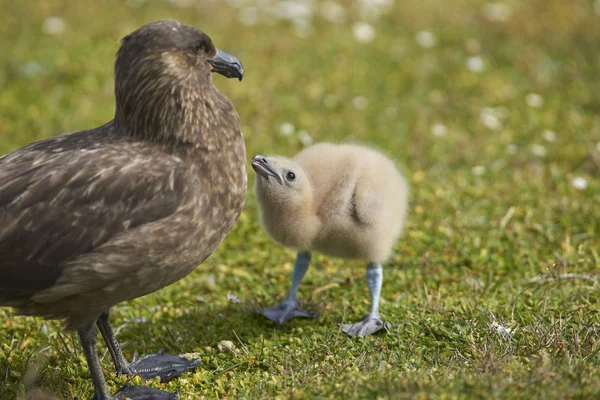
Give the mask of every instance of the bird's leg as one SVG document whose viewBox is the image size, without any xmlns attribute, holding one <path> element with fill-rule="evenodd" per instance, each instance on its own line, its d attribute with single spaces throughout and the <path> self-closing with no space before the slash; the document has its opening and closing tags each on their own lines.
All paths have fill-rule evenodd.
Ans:
<svg viewBox="0 0 600 400">
<path fill-rule="evenodd" d="M 367 265 L 366 278 L 370 294 L 371 302 L 371 309 L 369 315 L 366 316 L 366 319 L 380 319 L 379 312 L 379 304 L 382 285 L 383 279 L 383 273 L 381 264 L 377 263 L 370 263 Z"/>
<path fill-rule="evenodd" d="M 293 305 L 297 305 L 298 302 L 297 297 L 297 293 L 299 286 L 303 279 L 310 265 L 311 259 L 311 252 L 298 252 L 294 265 L 294 268 L 292 276 L 292 282 L 289 293 L 287 299 L 282 303 Z"/>
<path fill-rule="evenodd" d="M 299 251 L 294 264 L 294 270 L 292 276 L 292 284 L 287 299 L 282 302 L 279 306 L 275 307 L 265 308 L 258 311 L 266 317 L 275 322 L 282 324 L 295 317 L 304 317 L 313 318 L 318 317 L 316 313 L 303 310 L 299 307 L 299 303 L 297 299 L 297 290 L 309 267 L 311 259 L 311 253 L 308 251 Z"/>
<path fill-rule="evenodd" d="M 369 289 L 371 301 L 371 309 L 369 314 L 360 322 L 352 324 L 342 324 L 340 329 L 351 337 L 359 335 L 364 336 L 375 333 L 383 328 L 384 326 L 389 329 L 392 326 L 388 323 L 384 323 L 380 318 L 379 313 L 379 303 L 381 290 L 383 279 L 383 274 L 382 267 L 380 263 L 371 262 L 367 265 L 366 278 Z"/>
<path fill-rule="evenodd" d="M 79 330 L 78 333 L 83 350 L 92 378 L 95 394 L 94 400 L 111 400 L 111 396 L 106 383 L 104 375 L 102 371 L 97 353 L 96 345 L 98 332 L 94 324 L 90 324 L 87 328 Z"/>
<path fill-rule="evenodd" d="M 128 363 L 123 354 L 119 344 L 109 323 L 110 309 L 108 309 L 100 315 L 97 321 L 98 328 L 103 337 L 115 365 L 117 377 L 123 373 L 128 374 L 132 374 Z"/>
<path fill-rule="evenodd" d="M 78 331 L 79 336 L 92 378 L 95 392 L 94 400 L 109 400 L 125 398 L 133 400 L 145 400 L 149 399 L 158 400 L 177 400 L 176 394 L 156 389 L 131 385 L 127 384 L 116 393 L 114 397 L 110 395 L 100 364 L 96 349 L 97 335 L 98 331 L 93 323 L 86 328 Z"/>
<path fill-rule="evenodd" d="M 162 382 L 166 382 L 186 372 L 197 368 L 200 362 L 200 359 L 189 360 L 183 357 L 167 354 L 161 351 L 144 357 L 132 363 L 128 363 L 123 354 L 108 320 L 109 316 L 110 310 L 106 310 L 99 318 L 97 322 L 98 327 L 106 343 L 115 365 L 117 376 L 123 373 L 130 375 L 138 375 L 146 380 L 159 376 Z M 131 397 L 131 395 L 128 391 L 127 395 Z"/>
</svg>

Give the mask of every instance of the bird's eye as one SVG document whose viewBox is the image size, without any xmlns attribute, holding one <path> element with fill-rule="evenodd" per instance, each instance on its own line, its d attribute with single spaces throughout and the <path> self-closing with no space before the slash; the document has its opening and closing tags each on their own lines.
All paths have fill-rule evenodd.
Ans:
<svg viewBox="0 0 600 400">
<path fill-rule="evenodd" d="M 286 178 L 288 181 L 292 181 L 295 180 L 296 177 L 294 173 L 290 171 L 286 174 Z"/>
</svg>

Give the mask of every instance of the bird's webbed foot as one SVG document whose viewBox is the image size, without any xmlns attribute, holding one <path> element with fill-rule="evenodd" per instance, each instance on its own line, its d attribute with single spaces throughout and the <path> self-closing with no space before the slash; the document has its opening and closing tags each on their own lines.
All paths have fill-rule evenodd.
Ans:
<svg viewBox="0 0 600 400">
<path fill-rule="evenodd" d="M 340 324 L 340 329 L 350 337 L 359 336 L 366 336 L 377 332 L 384 328 L 387 330 L 391 328 L 391 324 L 388 322 L 383 322 L 380 318 L 376 317 L 367 316 L 363 321 L 355 323 L 349 324 Z"/>
<path fill-rule="evenodd" d="M 267 308 L 257 311 L 269 319 L 279 324 L 283 324 L 291 319 L 298 317 L 312 318 L 316 318 L 318 314 L 314 312 L 304 310 L 300 308 L 297 302 L 283 301 L 279 306 Z"/>
<path fill-rule="evenodd" d="M 196 359 L 190 360 L 186 358 L 172 355 L 159 351 L 159 352 L 145 356 L 131 363 L 122 371 L 130 375 L 137 375 L 145 380 L 149 380 L 159 375 L 161 382 L 167 382 L 176 377 L 188 371 L 196 369 L 200 363 L 200 359 Z"/>
<path fill-rule="evenodd" d="M 136 386 L 127 384 L 121 388 L 113 397 L 114 400 L 123 400 L 127 399 L 136 400 L 176 400 L 180 397 L 176 394 L 178 393 L 164 391 L 157 389 L 141 386 Z"/>
</svg>

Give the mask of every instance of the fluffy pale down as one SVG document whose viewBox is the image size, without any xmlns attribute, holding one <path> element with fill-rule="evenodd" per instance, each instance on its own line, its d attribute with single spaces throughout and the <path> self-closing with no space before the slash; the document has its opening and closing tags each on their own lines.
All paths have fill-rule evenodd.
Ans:
<svg viewBox="0 0 600 400">
<path fill-rule="evenodd" d="M 293 158 L 279 157 L 262 158 L 279 177 L 257 174 L 255 189 L 260 206 L 262 224 L 273 239 L 286 246 L 301 250 L 316 250 L 328 255 L 350 259 L 362 259 L 380 263 L 386 260 L 402 229 L 407 207 L 408 195 L 408 186 L 404 177 L 400 174 L 393 161 L 381 153 L 370 148 L 356 145 L 321 143 L 304 150 Z"/>
</svg>

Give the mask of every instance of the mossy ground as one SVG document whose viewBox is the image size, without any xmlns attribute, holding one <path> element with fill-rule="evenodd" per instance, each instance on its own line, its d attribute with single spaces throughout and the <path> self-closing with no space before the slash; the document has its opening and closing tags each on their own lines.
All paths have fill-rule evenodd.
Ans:
<svg viewBox="0 0 600 400">
<path fill-rule="evenodd" d="M 181 391 L 182 398 L 595 398 L 600 395 L 599 289 L 596 277 L 600 264 L 600 1 L 518 0 L 490 4 L 474 0 L 372 2 L 362 13 L 358 2 L 343 2 L 345 13 L 330 2 L 283 2 L 291 20 L 269 11 L 270 1 L 25 1 L 0 0 L 3 15 L 0 27 L 0 153 L 5 153 L 38 139 L 99 125 L 113 117 L 112 69 L 119 38 L 147 21 L 169 17 L 195 25 L 208 33 L 219 47 L 241 58 L 247 73 L 242 83 L 215 76 L 215 84 L 235 103 L 241 117 L 249 158 L 255 153 L 292 155 L 301 149 L 308 133 L 315 141 L 354 141 L 374 145 L 396 158 L 412 188 L 409 222 L 386 267 L 381 313 L 393 326 L 388 334 L 350 340 L 336 330 L 336 323 L 359 320 L 369 309 L 363 264 L 317 256 L 299 292 L 306 306 L 321 313 L 317 320 L 297 320 L 279 328 L 251 312 L 257 306 L 274 304 L 286 296 L 294 254 L 272 243 L 258 225 L 256 199 L 250 191 L 244 213 L 219 250 L 190 276 L 156 293 L 115 307 L 112 320 L 127 356 L 164 350 L 176 353 L 194 353 L 203 360 L 200 369 L 164 385 L 152 381 L 146 384 Z M 31 318 L 14 318 L 4 309 L 0 313 L 0 398 L 9 400 L 37 385 L 68 399 L 90 399 L 93 388 L 76 335 L 62 333 L 58 323 Z M 115 378 L 109 356 L 101 344 L 102 361 L 111 389 L 116 390 L 127 378 Z M 309 5 L 314 14 L 302 22 L 300 3 Z M 233 342 L 236 349 L 220 351 L 217 344 L 225 339 Z M 373 13 L 375 3 L 390 3 L 380 14 Z M 227 293 L 238 295 L 240 303 L 229 302 Z M 504 338 L 501 327 L 512 329 L 512 334 Z"/>
</svg>

